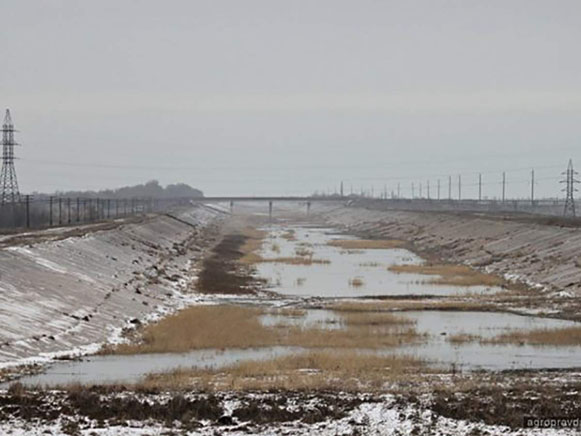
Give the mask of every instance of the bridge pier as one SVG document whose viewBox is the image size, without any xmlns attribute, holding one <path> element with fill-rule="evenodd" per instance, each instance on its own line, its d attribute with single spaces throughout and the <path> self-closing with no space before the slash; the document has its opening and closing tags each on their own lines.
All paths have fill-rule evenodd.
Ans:
<svg viewBox="0 0 581 436">
<path fill-rule="evenodd" d="M 234 201 L 230 201 L 230 212 L 232 215 L 234 206 Z"/>
<path fill-rule="evenodd" d="M 269 221 L 272 222 L 273 203 L 272 201 L 269 201 Z"/>
<path fill-rule="evenodd" d="M 310 216 L 310 213 L 311 203 L 312 202 L 308 201 L 306 203 L 306 210 L 307 216 Z"/>
</svg>

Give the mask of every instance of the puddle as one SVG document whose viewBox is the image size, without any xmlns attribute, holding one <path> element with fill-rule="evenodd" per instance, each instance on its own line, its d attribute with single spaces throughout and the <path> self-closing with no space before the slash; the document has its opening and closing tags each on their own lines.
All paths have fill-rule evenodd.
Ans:
<svg viewBox="0 0 581 436">
<path fill-rule="evenodd" d="M 427 361 L 435 367 L 448 368 L 454 364 L 458 369 L 473 370 L 481 369 L 494 370 L 533 368 L 572 368 L 581 366 L 581 346 L 525 346 L 514 344 L 493 345 L 470 342 L 455 344 L 448 341 L 449 336 L 463 334 L 489 338 L 513 331 L 572 327 L 579 324 L 570 321 L 542 318 L 505 313 L 444 311 L 403 311 L 396 314 L 415 321 L 415 327 L 419 334 L 426 334 L 426 342 L 415 345 L 404 345 L 398 348 L 382 350 L 381 354 L 397 353 L 414 355 Z M 340 314 L 329 310 L 307 310 L 304 317 L 289 317 L 282 315 L 269 315 L 262 320 L 265 325 L 280 324 L 324 328 L 342 328 L 342 318 Z"/>
<path fill-rule="evenodd" d="M 501 289 L 482 286 L 461 287 L 445 285 L 437 285 L 426 283 L 435 276 L 405 273 L 399 274 L 388 271 L 388 266 L 395 264 L 421 264 L 422 259 L 406 249 L 368 249 L 348 250 L 327 245 L 332 239 L 357 239 L 343 235 L 337 235 L 334 229 L 299 227 L 291 227 L 294 231 L 294 240 L 285 239 L 284 235 L 289 227 L 282 228 L 275 226 L 270 228 L 270 235 L 265 241 L 260 255 L 264 258 L 295 257 L 297 253 L 312 252 L 313 259 L 328 260 L 327 264 L 298 265 L 281 263 L 265 262 L 256 265 L 258 275 L 268 281 L 270 290 L 286 295 L 328 297 L 352 297 L 390 295 L 455 295 L 468 292 L 475 293 L 493 293 Z"/>
<path fill-rule="evenodd" d="M 293 326 L 301 328 L 338 329 L 342 328 L 342 322 L 343 318 L 338 314 L 329 310 L 305 310 L 303 316 L 287 316 L 280 314 L 273 313 L 260 316 L 259 319 L 262 325 L 267 326 L 275 326 L 280 325 L 289 326 Z"/>
<path fill-rule="evenodd" d="M 361 349 L 361 353 L 398 354 L 412 355 L 423 359 L 433 366 L 448 369 L 454 364 L 458 370 L 494 370 L 548 368 L 573 368 L 581 365 L 581 346 L 542 346 L 496 345 L 473 343 L 452 344 L 446 340 L 451 335 L 463 333 L 489 338 L 513 330 L 526 330 L 544 328 L 559 328 L 577 325 L 571 321 L 555 320 L 501 313 L 484 312 L 430 311 L 396 312 L 400 315 L 415 320 L 417 332 L 427 335 L 424 343 L 374 351 Z M 182 368 L 216 368 L 249 360 L 266 359 L 306 351 L 299 347 L 267 347 L 255 349 L 197 350 L 186 353 L 169 353 L 134 355 L 91 356 L 79 361 L 54 363 L 45 373 L 23 377 L 20 382 L 29 386 L 54 386 L 74 383 L 95 384 L 136 383 L 149 373 L 158 373 Z M 277 314 L 268 314 L 261 316 L 260 321 L 268 327 L 280 324 L 333 329 L 342 327 L 342 315 L 329 310 L 306 310 L 303 316 L 288 316 Z M 0 388 L 6 389 L 10 383 L 4 383 Z"/>
<path fill-rule="evenodd" d="M 64 385 L 73 383 L 94 384 L 132 383 L 137 382 L 150 373 L 158 373 L 181 368 L 214 368 L 233 364 L 249 360 L 269 359 L 299 351 L 297 347 L 271 347 L 252 349 L 233 349 L 219 350 L 213 349 L 197 350 L 186 353 L 165 353 L 130 355 L 89 356 L 80 361 L 58 362 L 48 368 L 45 373 L 23 377 L 18 381 L 28 386 L 49 386 Z M 10 383 L 4 383 L 0 388 L 6 389 Z"/>
<path fill-rule="evenodd" d="M 526 330 L 569 327 L 579 325 L 572 321 L 550 319 L 503 313 L 481 312 L 433 311 L 412 311 L 401 314 L 416 321 L 416 328 L 419 333 L 427 333 L 429 338 L 426 344 L 403 346 L 397 351 L 418 356 L 441 367 L 449 367 L 454 364 L 458 369 L 474 370 L 481 369 L 494 370 L 548 368 L 572 368 L 581 366 L 581 346 L 535 346 L 511 344 L 495 345 L 475 342 L 456 344 L 450 343 L 447 339 L 450 335 L 464 334 L 475 335 L 489 338 L 516 330 Z"/>
</svg>

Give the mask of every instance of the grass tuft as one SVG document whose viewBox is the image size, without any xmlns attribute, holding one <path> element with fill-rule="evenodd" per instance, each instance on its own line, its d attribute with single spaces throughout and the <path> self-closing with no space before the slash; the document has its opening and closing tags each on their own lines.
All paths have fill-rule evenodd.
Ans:
<svg viewBox="0 0 581 436">
<path fill-rule="evenodd" d="M 167 373 L 148 376 L 143 384 L 149 388 L 200 389 L 214 391 L 231 390 L 315 390 L 348 391 L 360 391 L 362 387 L 370 391 L 383 389 L 386 384 L 403 378 L 410 374 L 415 374 L 424 362 L 410 356 L 382 356 L 352 352 L 319 351 L 303 353 L 266 360 L 248 361 L 218 369 L 184 369 Z"/>
<path fill-rule="evenodd" d="M 408 245 L 405 241 L 397 240 L 373 240 L 371 239 L 345 240 L 338 239 L 328 242 L 328 245 L 341 248 L 348 250 L 378 249 L 389 249 L 406 247 Z"/>
<path fill-rule="evenodd" d="M 348 282 L 350 287 L 352 287 L 356 288 L 364 286 L 365 283 L 361 277 L 354 277 L 356 278 L 349 279 Z"/>
<path fill-rule="evenodd" d="M 480 285 L 485 286 L 502 286 L 505 282 L 502 278 L 492 275 L 483 273 L 473 269 L 465 265 L 443 264 L 423 264 L 417 265 L 407 264 L 405 265 L 391 265 L 388 270 L 395 273 L 410 273 L 439 276 L 428 281 L 428 283 L 440 285 L 463 286 L 463 287 Z"/>
</svg>

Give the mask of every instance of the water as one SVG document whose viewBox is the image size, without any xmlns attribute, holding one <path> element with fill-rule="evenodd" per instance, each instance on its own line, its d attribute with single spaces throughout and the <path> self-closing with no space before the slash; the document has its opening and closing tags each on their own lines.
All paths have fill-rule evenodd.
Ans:
<svg viewBox="0 0 581 436">
<path fill-rule="evenodd" d="M 327 244 L 334 239 L 350 239 L 349 236 L 333 234 L 333 229 L 293 227 L 296 240 L 287 240 L 283 236 L 287 228 L 273 227 L 269 237 L 264 244 L 260 254 L 264 258 L 271 259 L 279 257 L 295 257 L 298 250 L 310 250 L 313 254 L 313 259 L 329 260 L 329 264 L 294 265 L 282 263 L 267 262 L 256 264 L 258 275 L 268 280 L 270 290 L 286 295 L 328 297 L 352 297 L 390 295 L 455 295 L 468 292 L 475 293 L 494 293 L 501 289 L 481 286 L 460 287 L 445 285 L 437 285 L 426 283 L 435 276 L 405 273 L 399 274 L 388 271 L 389 265 L 414 264 L 422 264 L 422 259 L 406 249 L 379 249 L 347 250 Z M 352 286 L 349 282 L 356 278 L 363 280 L 363 286 Z"/>
<path fill-rule="evenodd" d="M 313 258 L 329 260 L 330 264 L 292 265 L 277 263 L 257 263 L 258 275 L 269 280 L 272 290 L 289 296 L 350 297 L 389 295 L 416 295 L 420 294 L 451 295 L 468 292 L 496 293 L 498 289 L 479 286 L 463 288 L 424 283 L 430 276 L 411 274 L 395 274 L 386 269 L 391 264 L 420 264 L 422 259 L 405 249 L 374 249 L 350 251 L 327 245 L 330 240 L 350 238 L 343 235 L 334 234 L 332 229 L 294 227 L 296 241 L 289 241 L 283 237 L 284 227 L 274 227 L 260 254 L 265 258 L 294 257 L 298 248 L 313 251 Z M 417 332 L 426 336 L 422 343 L 379 350 L 359 350 L 363 353 L 391 354 L 396 353 L 416 356 L 436 367 L 454 367 L 465 370 L 499 370 L 523 368 L 571 368 L 581 366 L 581 346 L 523 346 L 512 344 L 497 345 L 474 342 L 455 344 L 447 340 L 451 335 L 465 334 L 488 338 L 515 330 L 570 327 L 578 324 L 573 322 L 504 313 L 447 311 L 410 311 L 397 314 L 413 319 Z M 27 385 L 55 386 L 76 383 L 92 384 L 131 383 L 138 382 L 149 373 L 158 373 L 183 368 L 217 368 L 248 360 L 265 359 L 306 351 L 299 347 L 267 347 L 258 349 L 197 350 L 186 353 L 170 353 L 131 355 L 90 356 L 80 361 L 54 363 L 45 373 L 22 378 L 21 382 Z M 272 310 L 261 316 L 259 321 L 266 326 L 294 326 L 305 328 L 338 329 L 344 327 L 341 314 L 330 310 L 312 309 L 290 312 Z M 349 280 L 360 276 L 364 283 L 361 287 L 349 286 Z"/>
<path fill-rule="evenodd" d="M 445 311 L 404 311 L 396 314 L 413 320 L 418 334 L 425 335 L 425 341 L 419 344 L 405 345 L 398 348 L 381 350 L 381 354 L 396 353 L 415 356 L 424 360 L 436 367 L 449 367 L 453 365 L 458 369 L 475 370 L 479 369 L 496 370 L 531 368 L 573 368 L 581 366 L 581 346 L 525 346 L 514 344 L 481 344 L 477 341 L 457 344 L 449 342 L 448 338 L 453 335 L 464 334 L 477 336 L 486 339 L 514 331 L 528 331 L 536 329 L 548 329 L 572 327 L 579 324 L 569 321 L 518 315 L 509 313 Z M 282 315 L 268 315 L 268 325 L 284 324 L 308 327 L 329 328 L 342 328 L 342 319 L 340 314 L 327 310 L 309 310 L 304 317 L 286 317 Z"/>
<path fill-rule="evenodd" d="M 513 331 L 524 330 L 563 328 L 578 325 L 576 322 L 517 315 L 506 313 L 442 311 L 414 311 L 401 314 L 415 320 L 418 333 L 428 333 L 428 340 L 425 344 L 402 346 L 400 352 L 420 357 L 440 367 L 453 365 L 459 368 L 470 370 L 482 369 L 493 370 L 532 368 L 572 368 L 581 366 L 581 346 L 524 346 L 516 344 L 506 344 L 498 345 L 475 342 L 456 344 L 452 343 L 447 339 L 452 335 L 463 334 L 474 335 L 485 338 L 490 338 Z"/>
<path fill-rule="evenodd" d="M 58 362 L 48 368 L 44 373 L 23 377 L 18 381 L 29 386 L 51 386 L 64 385 L 76 383 L 92 384 L 134 383 L 143 379 L 147 374 L 164 372 L 184 368 L 215 368 L 235 364 L 243 361 L 265 359 L 269 359 L 296 352 L 301 349 L 293 347 L 268 347 L 253 349 L 230 349 L 220 350 L 212 349 L 196 350 L 186 353 L 165 353 L 130 355 L 120 355 L 90 356 L 78 361 L 68 361 Z M 7 384 L 0 386 L 6 388 Z"/>
<path fill-rule="evenodd" d="M 273 313 L 263 315 L 258 318 L 263 326 L 292 326 L 301 328 L 338 329 L 342 328 L 342 317 L 338 314 L 329 310 L 305 310 L 303 316 L 286 316 Z"/>
</svg>

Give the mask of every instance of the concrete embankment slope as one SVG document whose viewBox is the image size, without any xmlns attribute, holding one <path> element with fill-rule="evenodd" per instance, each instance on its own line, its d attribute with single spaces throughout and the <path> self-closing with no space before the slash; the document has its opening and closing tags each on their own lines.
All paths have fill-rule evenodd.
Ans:
<svg viewBox="0 0 581 436">
<path fill-rule="evenodd" d="M 195 275 L 193 265 L 210 242 L 218 221 L 223 214 L 217 210 L 200 205 L 166 215 L 149 216 L 135 222 L 112 223 L 105 231 L 89 227 L 73 229 L 54 229 L 15 237 L 4 237 L 0 251 L 0 365 L 45 353 L 65 352 L 80 347 L 91 348 L 91 344 L 101 343 L 129 322 L 170 311 L 186 303 L 189 297 L 183 293 Z"/>
<path fill-rule="evenodd" d="M 322 217 L 334 225 L 344 225 L 356 232 L 362 232 L 378 237 L 401 239 L 413 242 L 419 250 L 437 253 L 441 259 L 458 263 L 466 263 L 509 278 L 521 281 L 539 289 L 549 297 L 559 297 L 577 299 L 581 296 L 581 229 L 534 223 L 532 219 L 524 222 L 517 220 L 483 215 L 428 212 L 390 211 L 374 210 L 358 206 L 320 209 Z"/>
</svg>

